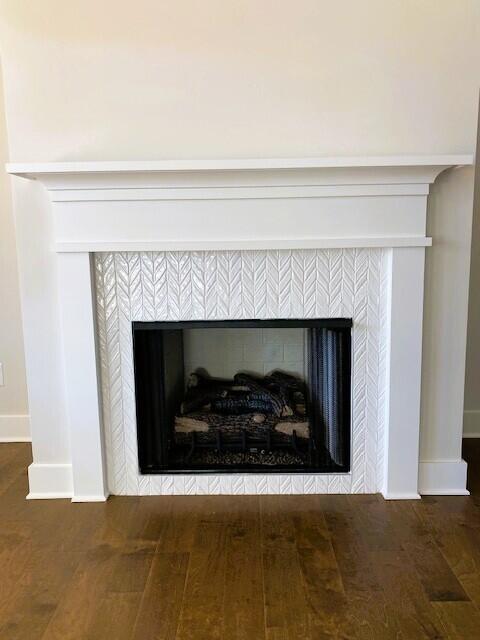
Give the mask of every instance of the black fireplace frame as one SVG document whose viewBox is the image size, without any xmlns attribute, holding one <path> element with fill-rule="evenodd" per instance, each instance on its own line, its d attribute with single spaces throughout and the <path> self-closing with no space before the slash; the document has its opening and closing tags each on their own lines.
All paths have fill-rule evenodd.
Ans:
<svg viewBox="0 0 480 640">
<path fill-rule="evenodd" d="M 257 474 L 282 473 L 348 473 L 351 467 L 351 355 L 351 335 L 353 323 L 351 318 L 335 318 L 331 319 L 260 319 L 161 321 L 132 321 L 138 453 L 139 469 L 141 474 L 174 474 L 249 473 Z M 182 330 L 201 328 L 286 328 L 327 329 L 349 334 L 350 338 L 345 343 L 346 353 L 343 362 L 342 381 L 345 391 L 341 408 L 343 425 L 348 426 L 348 434 L 344 446 L 345 464 L 327 468 L 285 467 L 247 469 L 244 467 L 179 469 L 164 466 L 160 461 L 165 460 L 168 442 L 166 429 L 152 429 L 146 425 L 160 423 L 162 419 L 170 420 L 165 402 L 165 378 L 163 351 L 165 342 L 162 337 L 169 331 L 172 345 L 178 339 L 177 349 L 183 349 L 183 342 L 180 338 Z M 173 389 L 170 393 L 177 394 L 179 402 L 184 389 Z"/>
</svg>

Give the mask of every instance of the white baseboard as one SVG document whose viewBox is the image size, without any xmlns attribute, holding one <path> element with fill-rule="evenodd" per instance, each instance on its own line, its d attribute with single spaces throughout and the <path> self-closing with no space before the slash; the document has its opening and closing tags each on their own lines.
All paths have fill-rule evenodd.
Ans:
<svg viewBox="0 0 480 640">
<path fill-rule="evenodd" d="M 72 468 L 71 464 L 50 464 L 32 463 L 28 469 L 29 485 L 30 491 L 26 499 L 40 499 L 69 498 L 73 498 L 73 485 Z"/>
<path fill-rule="evenodd" d="M 421 461 L 419 464 L 419 471 L 418 490 L 421 495 L 469 495 L 469 491 L 466 488 L 467 464 L 464 460 L 448 461 Z"/>
<path fill-rule="evenodd" d="M 72 468 L 70 464 L 46 464 L 32 463 L 28 470 L 30 492 L 26 499 L 38 499 L 71 498 L 73 502 L 86 502 L 105 501 L 108 496 L 101 495 L 83 496 L 74 496 L 73 485 Z M 467 463 L 463 460 L 456 461 L 424 461 L 419 463 L 419 494 L 424 495 L 469 495 L 466 484 Z M 419 499 L 418 494 L 395 494 L 384 494 L 385 499 L 391 500 L 402 499 Z"/>
<path fill-rule="evenodd" d="M 0 415 L 0 443 L 13 442 L 31 442 L 30 425 L 30 419 L 29 415 Z"/>
<path fill-rule="evenodd" d="M 463 416 L 463 438 L 480 438 L 480 410 L 465 410 Z"/>
<path fill-rule="evenodd" d="M 108 496 L 104 495 L 94 495 L 80 496 L 76 495 L 72 497 L 72 503 L 81 502 L 105 502 L 108 498 Z"/>
<path fill-rule="evenodd" d="M 388 493 L 388 492 L 382 494 L 386 501 L 387 500 L 417 500 L 421 499 L 421 496 L 417 493 Z"/>
<path fill-rule="evenodd" d="M 45 493 L 39 493 L 29 492 L 26 497 L 27 500 L 39 500 L 62 499 L 67 499 L 71 500 L 71 493 L 63 494 L 59 492 Z"/>
<path fill-rule="evenodd" d="M 52 464 L 32 463 L 28 469 L 29 484 L 30 490 L 27 496 L 27 500 L 58 499 L 71 499 L 72 502 L 103 502 L 108 499 L 108 495 L 74 495 L 73 486 L 73 477 L 71 464 Z"/>
</svg>

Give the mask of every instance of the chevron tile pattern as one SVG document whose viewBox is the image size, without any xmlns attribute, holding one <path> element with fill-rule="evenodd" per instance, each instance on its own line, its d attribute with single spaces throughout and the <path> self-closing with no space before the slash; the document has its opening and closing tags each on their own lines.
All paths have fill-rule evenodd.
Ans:
<svg viewBox="0 0 480 640">
<path fill-rule="evenodd" d="M 390 270 L 389 251 L 381 249 L 334 249 L 330 250 L 207 251 L 187 252 L 99 253 L 95 255 L 95 274 L 99 349 L 100 355 L 107 472 L 110 492 L 117 495 L 190 494 L 239 494 L 374 493 L 381 487 L 385 433 L 385 401 L 387 326 L 387 290 Z M 212 319 L 313 318 L 330 318 L 353 317 L 352 418 L 352 471 L 348 474 L 260 474 L 141 476 L 138 471 L 132 338 L 131 321 Z"/>
</svg>

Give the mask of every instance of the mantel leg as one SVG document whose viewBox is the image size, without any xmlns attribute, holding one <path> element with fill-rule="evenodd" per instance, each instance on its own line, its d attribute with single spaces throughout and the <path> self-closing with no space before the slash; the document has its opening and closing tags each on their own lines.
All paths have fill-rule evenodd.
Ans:
<svg viewBox="0 0 480 640">
<path fill-rule="evenodd" d="M 73 501 L 99 501 L 106 500 L 108 493 L 105 477 L 105 472 L 99 390 L 95 339 L 96 335 L 91 264 L 89 253 L 59 253 L 58 258 L 59 286 L 64 352 L 67 408 L 70 434 L 73 477 Z"/>
<path fill-rule="evenodd" d="M 385 465 L 382 492 L 386 499 L 416 499 L 420 497 L 418 489 L 420 410 L 422 354 L 422 339 L 425 248 L 392 248 L 390 255 L 390 282 L 388 298 L 387 361 L 387 380 Z"/>
</svg>

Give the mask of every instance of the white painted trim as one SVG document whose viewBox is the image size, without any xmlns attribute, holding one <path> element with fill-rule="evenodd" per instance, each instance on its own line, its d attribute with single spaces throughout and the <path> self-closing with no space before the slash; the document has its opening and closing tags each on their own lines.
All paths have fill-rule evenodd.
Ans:
<svg viewBox="0 0 480 640">
<path fill-rule="evenodd" d="M 473 161 L 473 154 L 444 154 L 440 155 L 378 156 L 338 157 L 274 158 L 252 158 L 166 160 L 156 161 L 108 161 L 33 163 L 10 163 L 6 165 L 8 173 L 18 175 L 29 174 L 34 175 L 52 173 L 95 173 L 118 172 L 215 171 L 228 170 L 232 171 L 255 170 L 319 168 L 387 167 L 406 167 L 471 165 Z"/>
<path fill-rule="evenodd" d="M 467 464 L 463 459 L 454 460 L 420 461 L 419 466 L 419 493 L 422 495 L 469 495 L 469 491 L 466 489 L 467 471 Z"/>
<path fill-rule="evenodd" d="M 463 416 L 463 438 L 480 438 L 480 410 L 465 410 Z"/>
<path fill-rule="evenodd" d="M 109 498 L 108 494 L 106 495 L 88 495 L 84 496 L 76 495 L 72 497 L 71 501 L 72 503 L 93 502 L 104 502 Z"/>
<path fill-rule="evenodd" d="M 418 492 L 418 476 L 422 350 L 422 336 L 425 250 L 421 248 L 401 248 L 392 250 L 390 254 L 390 277 L 387 307 L 388 311 L 387 342 L 389 346 L 386 359 L 387 369 L 387 389 L 385 403 L 386 420 L 384 462 L 385 466 L 382 490 L 384 496 L 393 499 L 397 496 L 415 496 Z"/>
<path fill-rule="evenodd" d="M 62 499 L 71 499 L 71 493 L 67 492 L 67 493 L 56 492 L 44 493 L 39 493 L 29 492 L 26 497 L 27 500 L 39 500 Z"/>
<path fill-rule="evenodd" d="M 89 495 L 95 501 L 99 495 L 106 496 L 106 490 L 102 429 L 100 413 L 99 382 L 97 375 L 96 348 L 96 334 L 91 272 L 90 255 L 86 253 L 59 254 L 58 267 L 58 279 L 61 304 L 62 331 L 64 351 L 67 408 L 70 433 L 74 497 L 83 500 Z"/>
<path fill-rule="evenodd" d="M 153 200 L 207 200 L 228 199 L 233 200 L 275 198 L 301 198 L 428 195 L 429 186 L 441 172 L 452 166 L 473 164 L 473 156 L 469 155 L 338 158 L 190 160 L 180 161 L 138 162 L 112 162 L 16 163 L 7 165 L 7 172 L 18 177 L 40 180 L 49 191 L 53 202 Z"/>
<path fill-rule="evenodd" d="M 52 240 L 57 253 L 174 251 L 360 248 L 394 248 L 431 246 L 431 239 L 425 237 L 425 210 L 429 186 L 440 172 L 459 163 L 472 163 L 472 157 L 447 155 L 394 157 L 168 161 L 158 162 L 117 162 L 22 164 L 8 165 L 8 170 L 17 176 L 40 180 L 48 191 L 57 225 Z M 228 219 L 238 220 L 241 212 L 253 210 L 256 218 L 242 229 Z M 274 220 L 278 212 L 279 222 L 277 237 L 271 235 L 275 225 L 265 225 L 265 220 Z M 205 237 L 202 221 L 205 217 L 212 226 L 212 233 Z M 286 204 L 296 227 L 285 226 Z M 251 231 L 257 220 L 261 223 L 256 234 Z M 418 213 L 418 222 L 410 212 Z M 212 221 L 220 215 L 219 224 Z M 377 235 L 370 235 L 373 228 Z"/>
<path fill-rule="evenodd" d="M 399 492 L 393 492 L 391 493 L 384 493 L 382 494 L 385 500 L 417 500 L 421 499 L 421 495 L 417 493 Z"/>
<path fill-rule="evenodd" d="M 30 425 L 30 415 L 0 415 L 0 443 L 31 442 Z"/>
<path fill-rule="evenodd" d="M 30 489 L 27 499 L 73 498 L 73 483 L 72 464 L 32 463 L 28 468 L 29 485 Z"/>
<path fill-rule="evenodd" d="M 255 186 L 216 186 L 167 188 L 169 187 L 153 188 L 121 188 L 61 189 L 51 189 L 51 202 L 139 201 L 186 200 L 243 200 L 318 198 L 393 196 L 418 195 L 426 196 L 429 192 L 428 183 L 407 183 L 405 184 L 369 184 L 274 186 L 267 185 Z"/>
<path fill-rule="evenodd" d="M 356 248 L 419 247 L 427 247 L 432 245 L 432 238 L 420 236 L 404 236 L 376 237 L 372 236 L 360 238 L 305 238 L 291 239 L 279 238 L 222 240 L 201 240 L 143 241 L 127 241 L 101 242 L 97 241 L 85 242 L 57 242 L 55 246 L 57 253 L 87 252 L 105 252 L 122 251 L 131 252 L 154 251 L 171 251 L 238 250 L 299 249 Z"/>
</svg>

